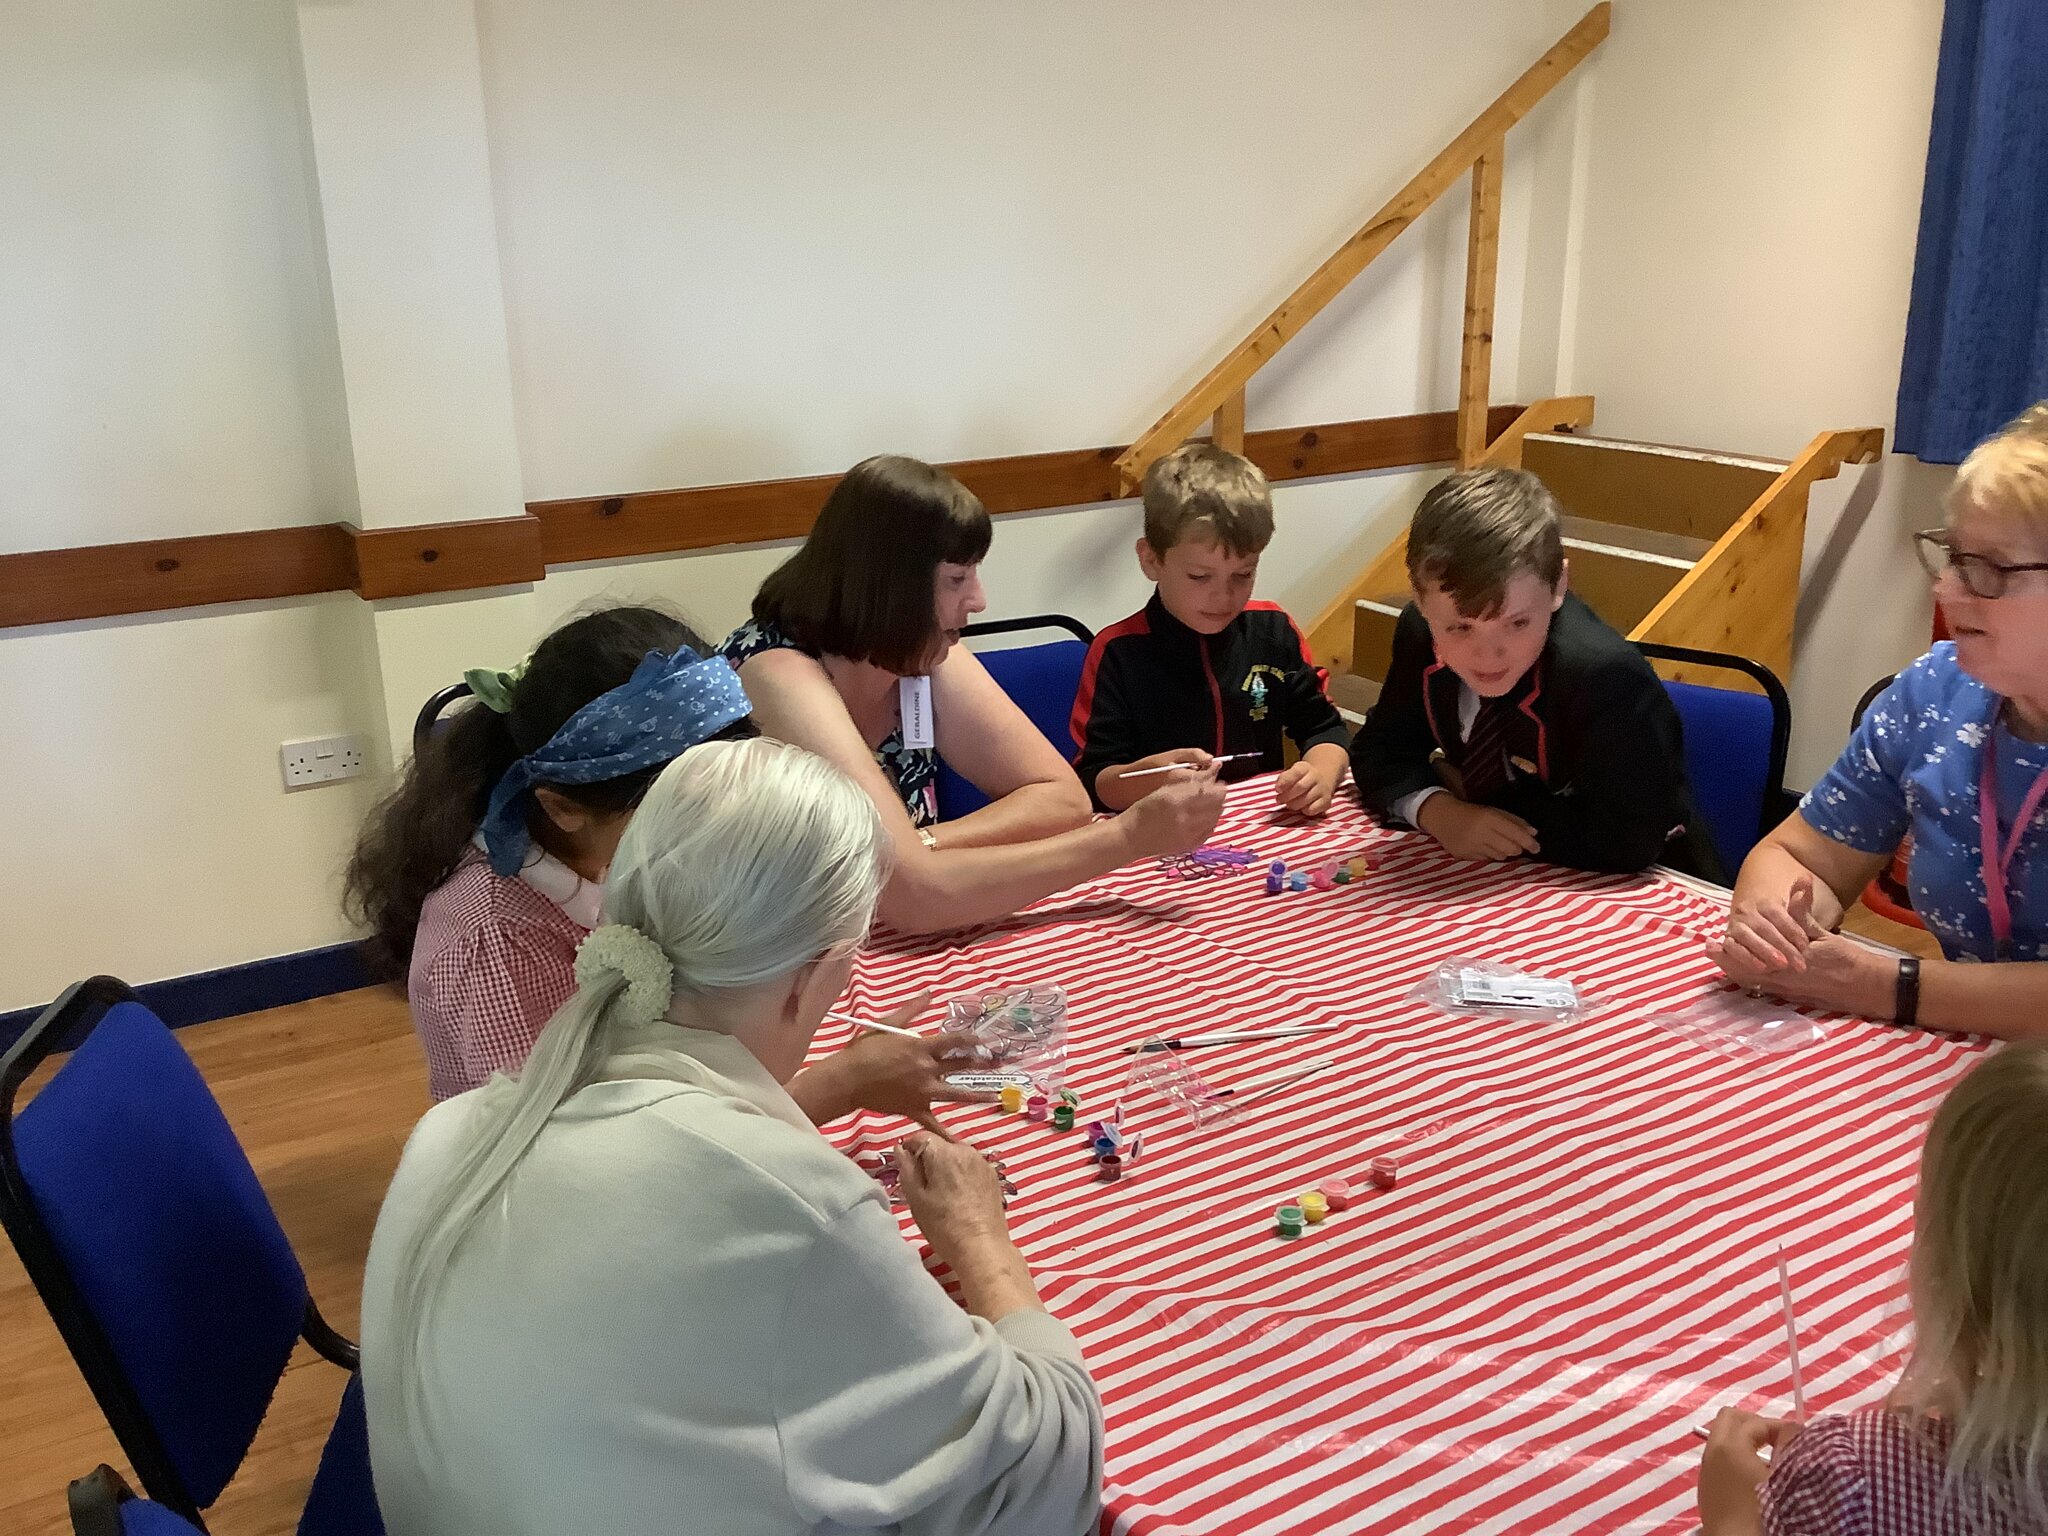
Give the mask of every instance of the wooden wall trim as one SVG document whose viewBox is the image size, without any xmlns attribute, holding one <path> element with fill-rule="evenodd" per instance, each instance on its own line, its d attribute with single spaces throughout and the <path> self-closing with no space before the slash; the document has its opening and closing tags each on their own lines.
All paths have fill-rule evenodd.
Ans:
<svg viewBox="0 0 2048 1536">
<path fill-rule="evenodd" d="M 352 588 L 355 570 L 347 532 L 341 525 L 317 525 L 0 555 L 0 628 L 119 616 L 223 603 L 294 597 Z"/>
<path fill-rule="evenodd" d="M 799 538 L 807 532 L 838 476 L 822 476 L 528 503 L 528 511 L 540 520 L 545 562 L 555 565 Z M 1245 453 L 1276 481 L 1449 462 L 1456 456 L 1456 412 L 1444 411 L 1247 433 Z M 1116 462 L 1124 447 L 1106 447 L 953 462 L 942 466 L 962 480 L 996 514 L 1092 504 L 1119 500 Z M 1502 404 L 1489 412 L 1489 437 L 1498 435 L 1520 416 L 1523 406 Z"/>
<path fill-rule="evenodd" d="M 524 514 L 510 518 L 377 529 L 349 529 L 356 567 L 354 589 L 361 597 L 371 600 L 537 582 L 546 576 L 540 526 L 533 516 Z"/>
<path fill-rule="evenodd" d="M 807 532 L 837 475 L 530 503 L 522 517 L 368 530 L 333 524 L 0 555 L 0 629 L 345 590 L 371 600 L 539 581 L 551 566 L 797 538 Z M 1456 412 L 1443 411 L 1247 433 L 1245 451 L 1276 482 L 1449 462 L 1456 455 Z M 948 465 L 997 515 L 1118 500 L 1116 459 L 1125 449 L 1114 446 L 954 462 Z M 1489 437 L 1508 429 L 1524 408 L 1505 404 L 1489 411 Z"/>
</svg>

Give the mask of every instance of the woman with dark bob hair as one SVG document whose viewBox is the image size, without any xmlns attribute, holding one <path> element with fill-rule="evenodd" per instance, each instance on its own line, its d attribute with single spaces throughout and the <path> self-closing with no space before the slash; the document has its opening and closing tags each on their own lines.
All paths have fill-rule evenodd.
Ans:
<svg viewBox="0 0 2048 1536">
<path fill-rule="evenodd" d="M 1090 800 L 1069 765 L 959 641 L 963 627 L 986 606 L 977 570 L 992 541 L 990 519 L 977 497 L 947 472 L 912 458 L 880 455 L 853 466 L 830 494 L 805 544 L 765 581 L 754 599 L 752 620 L 726 639 L 721 650 L 740 674 L 763 732 L 814 751 L 850 774 L 879 810 L 895 854 L 894 873 L 881 899 L 880 916 L 899 929 L 929 932 L 989 920 L 1138 858 L 1199 847 L 1220 815 L 1224 793 L 1211 774 L 1193 774 L 1108 821 L 1090 822 Z M 940 757 L 989 797 L 991 804 L 954 822 L 938 823 L 935 780 Z"/>
</svg>

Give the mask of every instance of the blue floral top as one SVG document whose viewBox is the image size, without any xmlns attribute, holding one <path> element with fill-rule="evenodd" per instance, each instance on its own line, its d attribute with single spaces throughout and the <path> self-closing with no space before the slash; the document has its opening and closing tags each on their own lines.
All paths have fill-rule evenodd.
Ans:
<svg viewBox="0 0 2048 1536">
<path fill-rule="evenodd" d="M 931 826 L 939 821 L 937 803 L 938 758 L 934 749 L 912 749 L 903 742 L 899 725 L 872 751 L 876 762 L 895 785 L 914 826 Z M 729 635 L 717 649 L 736 671 L 750 658 L 769 650 L 792 649 L 814 657 L 818 654 L 794 641 L 772 626 L 751 620 Z"/>
<path fill-rule="evenodd" d="M 1999 839 L 2009 838 L 2022 801 L 2048 762 L 2048 744 L 2020 740 L 1999 720 L 2001 698 L 1959 668 L 1952 642 L 1941 642 L 1913 664 L 1872 704 L 1842 755 L 1801 803 L 1803 817 L 1828 837 L 1865 853 L 1889 853 L 1910 829 L 1914 840 L 1909 881 L 1914 908 L 1951 960 L 1998 959 L 1986 901 L 1979 810 L 1979 784 L 1984 752 L 1995 752 Z M 2048 942 L 2048 849 L 2043 836 L 2047 804 L 2021 838 L 2009 872 L 2013 960 L 2041 960 Z"/>
</svg>

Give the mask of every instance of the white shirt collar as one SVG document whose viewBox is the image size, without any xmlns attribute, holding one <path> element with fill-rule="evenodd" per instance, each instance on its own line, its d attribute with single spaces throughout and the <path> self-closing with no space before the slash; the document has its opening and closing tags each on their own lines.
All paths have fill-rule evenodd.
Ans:
<svg viewBox="0 0 2048 1536">
<path fill-rule="evenodd" d="M 535 843 L 530 846 L 528 858 L 515 877 L 559 908 L 570 920 L 586 930 L 594 930 L 602 921 L 603 884 L 590 882 Z M 482 835 L 479 831 L 472 839 L 472 846 L 487 851 Z"/>
</svg>

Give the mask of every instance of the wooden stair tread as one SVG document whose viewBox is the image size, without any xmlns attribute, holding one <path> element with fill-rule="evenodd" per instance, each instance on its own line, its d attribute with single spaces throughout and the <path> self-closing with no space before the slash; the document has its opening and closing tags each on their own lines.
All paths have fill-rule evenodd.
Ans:
<svg viewBox="0 0 2048 1536">
<path fill-rule="evenodd" d="M 1364 716 L 1376 702 L 1382 687 L 1381 682 L 1349 672 L 1332 674 L 1328 682 L 1328 693 L 1333 703 L 1354 727 L 1363 721 Z"/>
<path fill-rule="evenodd" d="M 1610 553 L 1641 556 L 1657 562 L 1674 562 L 1686 569 L 1695 564 L 1712 548 L 1711 541 L 1679 534 L 1567 515 L 1562 521 L 1567 553 L 1574 548 L 1591 548 Z"/>
<path fill-rule="evenodd" d="M 1585 448 L 1632 451 L 1659 457 L 1690 460 L 1735 467 L 1768 471 L 1774 476 L 1788 467 L 1787 461 L 1761 456 L 1734 454 L 1677 445 L 1601 437 L 1577 433 L 1530 433 L 1525 436 L 1524 443 L 1566 444 Z"/>
</svg>

